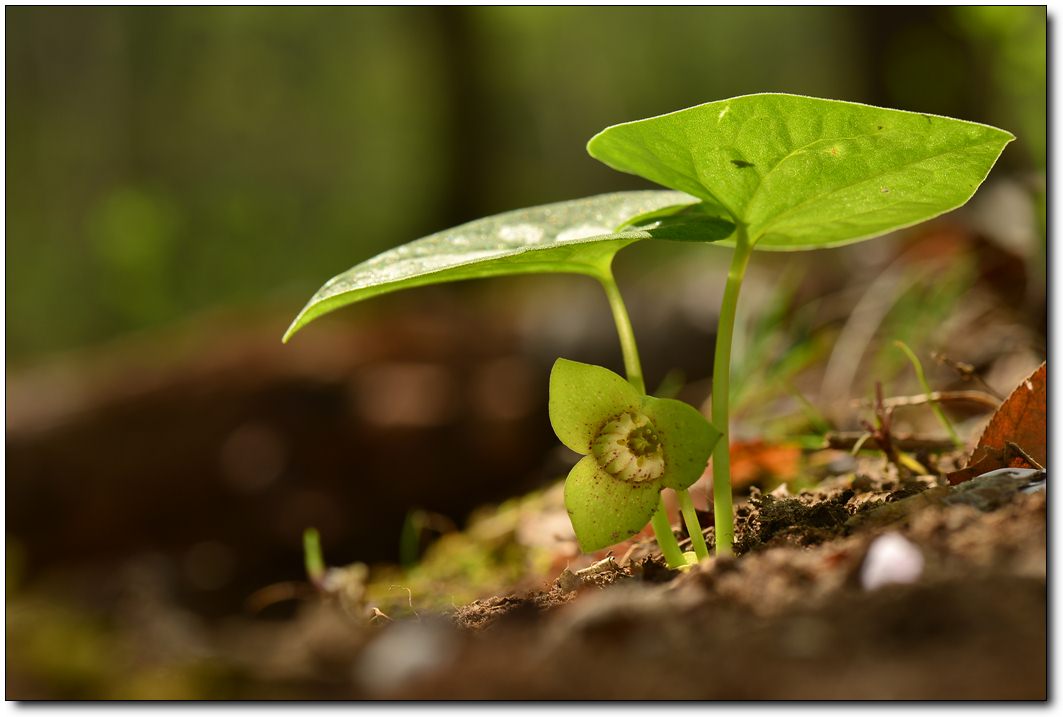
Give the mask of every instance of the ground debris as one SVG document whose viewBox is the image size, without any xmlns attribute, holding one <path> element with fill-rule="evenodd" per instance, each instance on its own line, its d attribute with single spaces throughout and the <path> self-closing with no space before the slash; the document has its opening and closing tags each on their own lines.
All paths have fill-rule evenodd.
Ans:
<svg viewBox="0 0 1063 717">
<path fill-rule="evenodd" d="M 319 630 L 300 623 L 300 642 L 285 645 L 298 658 L 299 672 L 261 673 L 271 679 L 313 679 L 345 696 L 391 699 L 956 699 L 960 698 L 1037 699 L 1046 690 L 1046 493 L 1038 471 L 996 472 L 955 487 L 944 486 L 929 475 L 903 480 L 894 467 L 861 459 L 852 473 L 826 478 L 813 488 L 753 492 L 736 506 L 739 556 L 705 560 L 684 573 L 665 568 L 650 539 L 620 558 L 563 557 L 532 591 L 510 586 L 506 594 L 471 601 L 440 614 L 434 609 L 387 612 L 395 620 L 351 621 L 335 601 L 308 602 L 301 613 L 321 617 Z M 924 561 L 918 575 L 865 590 L 861 580 L 875 542 L 891 532 L 919 551 Z M 705 655 L 728 656 L 711 672 L 689 668 L 704 663 Z M 774 676 L 771 680 L 749 680 L 749 664 Z M 262 641 L 244 645 L 248 663 L 261 652 Z"/>
<path fill-rule="evenodd" d="M 536 612 L 540 610 L 534 597 L 520 597 L 513 595 L 498 596 L 476 601 L 456 609 L 452 616 L 455 623 L 460 627 L 473 630 L 479 630 L 487 627 L 503 616 L 517 612 L 521 613 Z"/>
<path fill-rule="evenodd" d="M 522 595 L 497 596 L 479 600 L 457 608 L 452 615 L 454 622 L 460 627 L 473 630 L 480 630 L 491 626 L 501 618 L 512 620 L 525 617 L 532 618 L 572 601 L 586 591 L 605 588 L 618 582 L 631 580 L 631 572 L 621 566 L 610 556 L 588 567 L 574 572 L 566 567 L 546 590 L 532 591 Z"/>
<path fill-rule="evenodd" d="M 968 505 L 982 512 L 997 510 L 1011 502 L 1029 486 L 1038 482 L 1037 477 L 1042 472 L 1016 469 L 1006 469 L 989 472 L 957 486 L 930 486 L 906 496 L 890 493 L 896 498 L 872 509 L 856 514 L 845 523 L 848 530 L 877 526 L 883 526 L 906 519 L 916 511 L 934 506 L 953 505 Z"/>
<path fill-rule="evenodd" d="M 750 508 L 738 510 L 736 550 L 739 554 L 767 545 L 790 544 L 807 546 L 820 543 L 839 533 L 850 515 L 846 505 L 854 493 L 850 490 L 827 496 L 814 496 L 805 492 L 793 497 L 779 497 L 754 490 L 749 501 Z"/>
</svg>

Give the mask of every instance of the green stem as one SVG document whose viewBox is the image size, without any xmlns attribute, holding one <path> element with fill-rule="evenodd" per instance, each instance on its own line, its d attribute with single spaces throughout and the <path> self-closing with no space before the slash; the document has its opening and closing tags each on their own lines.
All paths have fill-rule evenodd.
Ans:
<svg viewBox="0 0 1063 717">
<path fill-rule="evenodd" d="M 646 392 L 639 354 L 630 318 L 610 267 L 606 267 L 598 276 L 610 304 L 620 343 L 628 381 L 642 394 Z M 685 564 L 685 560 L 673 533 L 664 508 L 662 497 L 651 521 L 657 542 L 669 566 L 674 568 Z M 700 525 L 697 531 L 700 536 Z"/>
<path fill-rule="evenodd" d="M 692 499 L 687 490 L 677 491 L 680 508 L 687 530 L 690 535 L 694 551 L 699 561 L 708 558 L 708 550 L 701 527 L 696 514 Z"/>
<path fill-rule="evenodd" d="M 656 539 L 669 568 L 679 568 L 687 563 L 672 530 L 664 507 L 663 496 L 659 496 L 658 507 L 651 520 Z"/>
<path fill-rule="evenodd" d="M 304 560 L 307 576 L 312 583 L 319 586 L 326 572 L 318 531 L 314 528 L 307 528 L 304 532 L 303 538 L 304 552 Z"/>
<path fill-rule="evenodd" d="M 734 532 L 729 452 L 729 379 L 731 352 L 738 296 L 752 250 L 745 224 L 738 223 L 736 229 L 736 245 L 729 270 L 720 312 L 715 348 L 711 405 L 712 423 L 722 434 L 713 452 L 713 495 L 716 547 L 716 555 L 733 555 Z"/>
<path fill-rule="evenodd" d="M 610 267 L 598 277 L 604 289 L 612 311 L 621 347 L 627 379 L 642 395 L 646 392 L 638 350 L 632 326 L 627 310 Z"/>
</svg>

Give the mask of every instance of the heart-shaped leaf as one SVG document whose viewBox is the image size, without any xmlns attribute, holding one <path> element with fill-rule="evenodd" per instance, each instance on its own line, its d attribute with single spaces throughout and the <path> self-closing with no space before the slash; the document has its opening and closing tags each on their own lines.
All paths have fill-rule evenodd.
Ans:
<svg viewBox="0 0 1063 717">
<path fill-rule="evenodd" d="M 573 468 L 566 479 L 564 494 L 565 504 L 581 550 L 589 552 L 616 544 L 638 533 L 649 521 L 658 505 L 659 486 L 652 483 L 637 483 L 617 480 L 600 469 L 593 455 L 583 457 Z"/>
<path fill-rule="evenodd" d="M 687 239 L 693 230 L 705 241 L 721 240 L 732 233 L 734 224 L 718 216 L 699 215 L 693 228 L 689 222 L 663 227 L 649 226 L 616 231 L 628 218 L 658 209 L 693 203 L 695 198 L 673 191 L 637 191 L 615 193 L 513 211 L 473 221 L 423 238 L 382 253 L 329 280 L 314 295 L 286 331 L 284 342 L 313 319 L 346 305 L 378 295 L 402 289 L 454 281 L 504 275 L 542 273 L 575 273 L 601 277 L 618 250 L 643 239 Z"/>
<path fill-rule="evenodd" d="M 709 103 L 665 115 L 608 127 L 589 141 L 588 153 L 610 166 L 703 199 L 704 205 L 670 214 L 672 224 L 686 216 L 720 214 L 745 225 L 756 249 L 795 250 L 829 247 L 866 239 L 926 220 L 962 205 L 973 195 L 1013 135 L 1005 131 L 977 123 L 853 103 L 782 94 L 758 94 Z"/>
</svg>

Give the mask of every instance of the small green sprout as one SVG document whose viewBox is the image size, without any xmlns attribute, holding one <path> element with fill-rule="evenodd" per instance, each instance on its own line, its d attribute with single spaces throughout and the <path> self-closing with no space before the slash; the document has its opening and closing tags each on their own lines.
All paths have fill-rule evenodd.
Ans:
<svg viewBox="0 0 1063 717">
<path fill-rule="evenodd" d="M 319 532 L 314 528 L 307 528 L 303 533 L 304 561 L 307 576 L 314 585 L 321 585 L 326 573 L 326 568 L 321 547 Z"/>
<path fill-rule="evenodd" d="M 955 447 L 961 449 L 964 445 L 963 441 L 959 436 L 951 422 L 945 414 L 939 402 L 933 398 L 934 394 L 927 379 L 921 362 L 909 346 L 901 340 L 895 340 L 893 344 L 904 353 L 911 363 L 921 387 L 928 398 L 929 404 L 936 418 L 947 432 Z"/>
<path fill-rule="evenodd" d="M 565 503 L 581 549 L 588 553 L 620 542 L 638 533 L 658 511 L 663 487 L 683 492 L 701 476 L 720 433 L 693 407 L 673 399 L 660 399 L 642 394 L 620 376 L 604 368 L 559 358 L 555 363 L 550 377 L 549 414 L 552 427 L 563 444 L 584 457 L 573 467 L 565 483 Z M 670 565 L 677 566 L 684 563 L 675 546 L 658 532 L 658 539 Z"/>
<path fill-rule="evenodd" d="M 731 554 L 734 530 L 730 479 L 729 438 L 730 356 L 739 291 L 753 250 L 785 251 L 821 249 L 865 240 L 930 219 L 964 204 L 978 188 L 1013 135 L 990 126 L 948 118 L 839 101 L 782 94 L 758 94 L 712 102 L 660 116 L 611 126 L 588 141 L 588 153 L 610 166 L 699 198 L 701 203 L 655 210 L 630 222 L 633 229 L 647 223 L 661 232 L 672 221 L 688 224 L 693 218 L 718 217 L 734 224 L 734 233 L 725 240 L 709 239 L 734 248 L 720 310 L 713 367 L 712 423 L 724 433 L 713 454 L 713 495 L 717 554 Z"/>
</svg>

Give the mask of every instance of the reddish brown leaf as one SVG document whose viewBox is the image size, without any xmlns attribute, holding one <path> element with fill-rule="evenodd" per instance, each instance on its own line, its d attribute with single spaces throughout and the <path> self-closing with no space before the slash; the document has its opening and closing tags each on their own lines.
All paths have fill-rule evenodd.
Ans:
<svg viewBox="0 0 1063 717">
<path fill-rule="evenodd" d="M 1016 451 L 1009 449 L 1008 444 L 1013 443 L 1043 467 L 1047 462 L 1047 432 L 1046 363 L 1043 364 L 1017 387 L 995 413 L 983 433 L 965 468 L 949 474 L 948 479 L 951 484 L 961 483 L 985 472 L 1007 467 L 1033 467 Z"/>
</svg>

